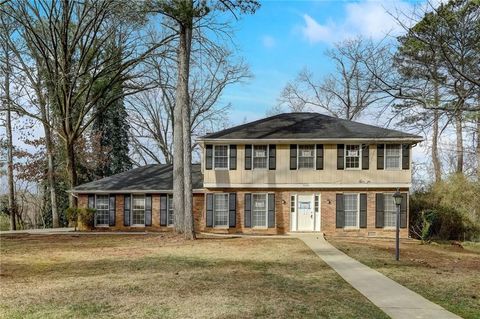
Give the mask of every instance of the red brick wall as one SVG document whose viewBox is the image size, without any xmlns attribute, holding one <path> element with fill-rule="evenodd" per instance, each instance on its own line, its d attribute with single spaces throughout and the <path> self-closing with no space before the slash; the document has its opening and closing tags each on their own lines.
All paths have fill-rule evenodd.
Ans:
<svg viewBox="0 0 480 319">
<path fill-rule="evenodd" d="M 205 195 L 201 193 L 197 193 L 193 195 L 193 205 L 195 225 L 195 231 L 200 232 L 226 233 L 267 234 L 284 234 L 290 231 L 290 195 L 298 193 L 316 193 L 321 195 L 321 231 L 328 236 L 395 237 L 395 231 L 391 229 L 375 228 L 375 193 L 392 192 L 396 189 L 356 190 L 349 190 L 349 191 L 361 193 L 367 193 L 367 228 L 348 230 L 342 228 L 337 230 L 335 221 L 336 215 L 336 194 L 340 192 L 339 190 L 307 190 L 303 189 L 273 190 L 242 189 L 235 191 L 237 195 L 236 227 L 227 229 L 223 228 L 218 228 L 206 227 Z M 275 193 L 275 207 L 276 214 L 275 223 L 276 227 L 263 229 L 251 228 L 244 227 L 244 199 L 245 193 L 256 193 L 254 192 L 269 193 Z M 152 226 L 148 227 L 134 227 L 124 226 L 123 217 L 124 195 L 116 195 L 116 223 L 115 227 L 109 227 L 108 230 L 134 231 L 171 231 L 171 227 L 160 226 L 160 194 L 152 194 Z M 86 207 L 88 203 L 88 195 L 81 194 L 78 201 L 80 207 Z M 407 208 L 407 228 L 402 228 L 400 233 L 403 238 L 408 237 L 408 205 Z M 223 189 L 221 190 L 208 190 L 205 192 L 235 192 L 229 189 Z M 407 189 L 402 189 L 401 192 L 407 192 Z"/>
</svg>

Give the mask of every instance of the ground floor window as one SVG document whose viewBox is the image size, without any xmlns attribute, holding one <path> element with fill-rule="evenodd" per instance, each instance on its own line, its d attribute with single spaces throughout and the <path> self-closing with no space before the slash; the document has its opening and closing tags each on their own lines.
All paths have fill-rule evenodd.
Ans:
<svg viewBox="0 0 480 319">
<path fill-rule="evenodd" d="M 345 223 L 345 227 L 359 227 L 359 211 L 358 194 L 344 194 L 344 201 Z"/>
<path fill-rule="evenodd" d="M 268 210 L 267 205 L 267 194 L 252 194 L 252 227 L 267 227 L 267 215 Z"/>
<path fill-rule="evenodd" d="M 171 194 L 168 195 L 167 206 L 167 225 L 169 226 L 173 226 L 174 224 L 174 219 L 173 200 L 173 195 Z"/>
<path fill-rule="evenodd" d="M 96 195 L 95 208 L 95 225 L 98 226 L 108 226 L 109 224 L 109 195 Z"/>
<path fill-rule="evenodd" d="M 229 205 L 228 207 L 229 194 L 214 194 L 213 197 L 214 197 L 213 214 L 213 223 L 214 227 L 220 227 L 224 226 L 228 227 L 229 225 Z"/>
<path fill-rule="evenodd" d="M 132 225 L 145 225 L 145 196 L 143 195 L 133 195 L 132 198 Z"/>
<path fill-rule="evenodd" d="M 384 227 L 395 227 L 396 225 L 396 206 L 394 202 L 393 194 L 388 193 L 384 193 Z"/>
</svg>

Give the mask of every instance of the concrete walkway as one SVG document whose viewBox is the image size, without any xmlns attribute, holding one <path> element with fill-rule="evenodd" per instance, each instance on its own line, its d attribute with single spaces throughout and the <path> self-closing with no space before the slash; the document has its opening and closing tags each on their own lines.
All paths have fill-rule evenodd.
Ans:
<svg viewBox="0 0 480 319">
<path fill-rule="evenodd" d="M 346 281 L 392 318 L 396 319 L 429 318 L 441 319 L 454 318 L 461 318 L 403 286 L 341 252 L 326 241 L 321 234 L 298 234 L 294 236 L 302 240 L 324 261 L 331 267 Z"/>
</svg>

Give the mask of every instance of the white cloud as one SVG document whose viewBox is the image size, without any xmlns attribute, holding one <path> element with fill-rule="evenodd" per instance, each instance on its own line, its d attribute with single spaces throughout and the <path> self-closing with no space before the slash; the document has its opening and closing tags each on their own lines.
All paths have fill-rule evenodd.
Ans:
<svg viewBox="0 0 480 319">
<path fill-rule="evenodd" d="M 311 43 L 325 42 L 328 43 L 339 41 L 358 36 L 369 37 L 373 39 L 380 39 L 386 36 L 387 34 L 396 35 L 403 31 L 402 27 L 398 25 L 393 15 L 397 12 L 411 12 L 413 9 L 413 5 L 406 2 L 398 1 L 392 2 L 368 1 L 349 3 L 345 4 L 343 8 L 344 12 L 343 19 L 334 21 L 330 19 L 324 23 L 320 23 L 311 16 L 307 14 L 303 14 L 304 24 L 300 29 L 302 34 L 307 41 Z"/>
<path fill-rule="evenodd" d="M 276 45 L 276 41 L 274 37 L 268 35 L 264 35 L 262 39 L 262 43 L 265 48 L 272 48 Z"/>
</svg>

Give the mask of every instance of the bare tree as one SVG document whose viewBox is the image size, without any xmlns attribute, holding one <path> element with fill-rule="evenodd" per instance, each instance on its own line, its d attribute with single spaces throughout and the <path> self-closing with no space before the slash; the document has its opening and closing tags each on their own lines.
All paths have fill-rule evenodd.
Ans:
<svg viewBox="0 0 480 319">
<path fill-rule="evenodd" d="M 0 96 L 2 103 L 2 108 L 5 112 L 6 147 L 7 149 L 7 173 L 8 195 L 8 203 L 10 218 L 10 230 L 16 230 L 16 226 L 17 204 L 15 196 L 14 174 L 13 151 L 12 118 L 12 106 L 11 87 L 12 69 L 11 64 L 12 54 L 6 40 L 11 37 L 13 33 L 12 21 L 10 20 L 0 12 L 1 27 L 0 30 L 0 37 L 2 53 L 0 70 L 3 77 L 3 82 L 1 86 L 3 92 L 3 96 Z"/>
<path fill-rule="evenodd" d="M 43 75 L 48 92 L 50 105 L 54 111 L 57 125 L 51 128 L 55 130 L 64 143 L 64 148 L 69 187 L 73 188 L 77 182 L 75 144 L 96 117 L 91 110 L 101 100 L 109 99 L 104 107 L 127 95 L 133 94 L 145 88 L 137 86 L 136 80 L 139 76 L 135 71 L 136 66 L 153 51 L 171 39 L 167 38 L 154 45 L 145 45 L 141 40 L 141 35 L 136 29 L 132 29 L 129 40 L 123 49 L 124 55 L 120 65 L 113 63 L 115 56 L 103 49 L 116 30 L 116 24 L 111 22 L 122 20 L 119 15 L 124 13 L 125 1 L 115 0 L 85 1 L 81 2 L 64 0 L 42 1 L 15 0 L 3 5 L 0 11 L 8 15 L 19 24 L 19 32 L 32 47 L 34 47 L 44 69 Z M 108 91 L 118 83 L 122 83 L 127 88 L 117 96 L 111 96 Z M 71 206 L 75 206 L 75 198 L 70 194 L 69 201 Z M 39 116 L 34 117 L 46 125 L 51 125 Z M 29 113 L 20 104 L 18 112 Z M 134 7 L 129 7 L 134 11 Z"/>
<path fill-rule="evenodd" d="M 282 92 L 279 99 L 280 104 L 285 105 L 295 112 L 313 109 L 320 109 L 333 116 L 350 120 L 357 118 L 364 110 L 382 101 L 388 106 L 387 96 L 377 89 L 377 80 L 362 63 L 362 59 L 370 46 L 370 41 L 360 38 L 348 40 L 336 44 L 334 49 L 326 50 L 326 56 L 335 64 L 336 72 L 326 76 L 320 81 L 316 81 L 313 73 L 305 68 L 293 82 L 288 83 Z"/>
<path fill-rule="evenodd" d="M 173 146 L 175 154 L 173 166 L 174 186 L 174 208 L 177 212 L 175 222 L 180 222 L 175 226 L 177 231 L 184 232 L 187 239 L 195 239 L 193 213 L 193 204 L 191 174 L 191 132 L 190 128 L 191 118 L 191 110 L 189 90 L 190 66 L 193 32 L 205 27 L 214 33 L 220 31 L 214 27 L 219 25 L 212 20 L 208 20 L 216 13 L 229 12 L 234 16 L 238 13 L 254 13 L 259 6 L 257 0 L 246 0 L 196 1 L 161 0 L 154 2 L 154 10 L 172 20 L 179 37 L 177 52 L 177 77 L 174 114 L 174 141 Z M 183 215 L 180 211 L 184 212 L 184 217 L 178 215 Z"/>
<path fill-rule="evenodd" d="M 132 120 L 133 148 L 143 154 L 136 154 L 142 162 L 173 163 L 172 139 L 173 135 L 173 119 L 175 96 L 175 84 L 176 66 L 171 63 L 174 57 L 161 55 L 153 57 L 146 62 L 146 68 L 151 70 L 148 74 L 148 78 L 154 82 L 156 87 L 131 97 L 129 101 Z M 250 77 L 248 67 L 241 61 L 237 61 L 230 51 L 222 47 L 218 47 L 209 49 L 209 54 L 205 55 L 203 50 L 199 49 L 192 52 L 189 86 L 189 91 L 191 107 L 191 118 L 190 129 L 192 137 L 193 148 L 196 146 L 193 142 L 195 137 L 225 126 L 230 104 L 222 103 L 221 96 L 226 87 L 244 80 Z"/>
</svg>

